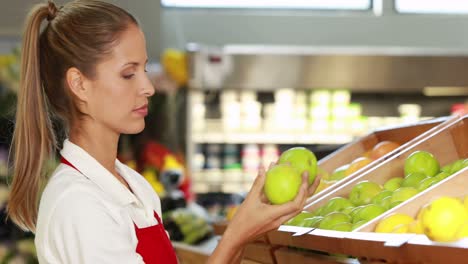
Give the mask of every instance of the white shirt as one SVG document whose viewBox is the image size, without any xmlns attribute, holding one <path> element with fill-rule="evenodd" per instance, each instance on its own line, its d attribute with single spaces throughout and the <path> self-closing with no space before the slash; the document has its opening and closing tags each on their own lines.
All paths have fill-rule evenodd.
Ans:
<svg viewBox="0 0 468 264">
<path fill-rule="evenodd" d="M 115 165 L 118 172 L 128 183 L 133 193 L 129 190 L 83 149 L 67 140 L 65 140 L 61 155 L 80 171 L 61 163 L 51 177 L 42 195 L 40 203 L 35 242 L 39 263 L 58 263 L 63 264 L 73 263 L 86 264 L 107 263 L 111 264 L 122 263 L 128 264 L 139 263 L 144 263 L 142 257 L 136 252 L 137 240 L 134 223 L 140 228 L 156 225 L 157 221 L 154 217 L 154 210 L 161 216 L 160 199 L 146 180 L 138 173 L 116 160 Z"/>
</svg>

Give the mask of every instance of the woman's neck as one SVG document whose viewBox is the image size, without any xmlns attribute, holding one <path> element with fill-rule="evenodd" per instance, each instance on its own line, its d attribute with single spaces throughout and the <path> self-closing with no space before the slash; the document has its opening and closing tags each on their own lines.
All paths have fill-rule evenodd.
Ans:
<svg viewBox="0 0 468 264">
<path fill-rule="evenodd" d="M 107 130 L 90 127 L 84 128 L 83 127 L 76 129 L 71 129 L 69 137 L 69 140 L 73 143 L 79 146 L 87 152 L 94 158 L 104 167 L 113 174 L 117 175 L 115 167 L 115 161 L 117 157 L 118 142 L 119 138 L 119 134 Z"/>
</svg>

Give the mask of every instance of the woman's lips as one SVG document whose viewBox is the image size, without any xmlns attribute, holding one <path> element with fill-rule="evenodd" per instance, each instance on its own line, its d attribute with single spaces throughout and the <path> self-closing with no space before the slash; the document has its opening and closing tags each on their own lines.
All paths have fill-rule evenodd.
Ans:
<svg viewBox="0 0 468 264">
<path fill-rule="evenodd" d="M 145 105 L 134 110 L 132 111 L 135 112 L 140 115 L 145 116 L 148 114 L 148 108 L 146 104 Z"/>
</svg>

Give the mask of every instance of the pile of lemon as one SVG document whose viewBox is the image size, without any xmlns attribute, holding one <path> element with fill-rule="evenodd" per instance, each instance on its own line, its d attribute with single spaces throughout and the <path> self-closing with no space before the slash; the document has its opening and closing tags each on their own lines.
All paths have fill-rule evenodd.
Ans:
<svg viewBox="0 0 468 264">
<path fill-rule="evenodd" d="M 400 213 L 396 213 L 388 216 L 381 220 L 374 231 L 381 233 L 409 233 L 424 234 L 431 240 L 439 242 L 451 242 L 468 237 L 468 195 L 461 199 L 445 196 L 436 199 L 421 208 L 418 213 L 416 219 L 408 215 Z"/>
</svg>

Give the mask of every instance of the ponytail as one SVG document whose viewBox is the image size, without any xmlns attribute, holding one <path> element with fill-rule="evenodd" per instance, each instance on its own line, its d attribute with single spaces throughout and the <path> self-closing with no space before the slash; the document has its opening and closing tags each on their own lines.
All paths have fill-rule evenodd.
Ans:
<svg viewBox="0 0 468 264">
<path fill-rule="evenodd" d="M 13 163 L 13 178 L 7 210 L 9 216 L 17 225 L 26 230 L 35 231 L 38 212 L 38 204 L 41 186 L 45 182 L 44 163 L 53 153 L 55 145 L 55 137 L 49 116 L 48 103 L 40 73 L 40 54 L 39 41 L 42 23 L 45 19 L 50 20 L 55 4 L 50 2 L 46 4 L 39 4 L 29 14 L 23 36 L 20 79 L 15 126 L 12 145 Z"/>
</svg>

